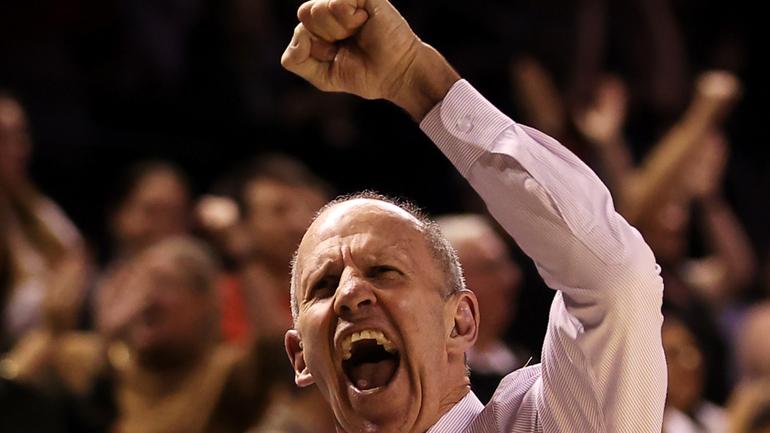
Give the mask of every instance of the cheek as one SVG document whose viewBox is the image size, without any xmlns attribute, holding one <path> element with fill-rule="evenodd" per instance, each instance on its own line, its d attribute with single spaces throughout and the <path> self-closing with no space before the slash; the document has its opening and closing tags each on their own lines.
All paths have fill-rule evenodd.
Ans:
<svg viewBox="0 0 770 433">
<path fill-rule="evenodd" d="M 334 366 L 330 364 L 332 359 L 332 347 L 330 333 L 334 330 L 330 325 L 330 316 L 327 312 L 332 310 L 331 301 L 324 300 L 302 310 L 299 322 L 297 328 L 300 332 L 304 346 L 304 355 L 307 365 L 317 382 L 323 381 L 323 375 L 329 372 L 333 372 Z"/>
<path fill-rule="evenodd" d="M 394 318 L 400 329 L 401 337 L 404 338 L 408 357 L 414 360 L 431 358 L 431 363 L 442 359 L 445 347 L 447 328 L 445 322 L 450 320 L 445 313 L 441 301 L 434 299 L 422 299 L 420 300 L 402 300 L 398 302 L 398 309 L 394 314 Z"/>
</svg>

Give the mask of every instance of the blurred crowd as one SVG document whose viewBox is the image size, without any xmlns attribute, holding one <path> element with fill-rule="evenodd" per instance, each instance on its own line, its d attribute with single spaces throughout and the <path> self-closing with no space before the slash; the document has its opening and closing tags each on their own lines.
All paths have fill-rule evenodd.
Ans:
<svg viewBox="0 0 770 433">
<path fill-rule="evenodd" d="M 344 95 L 322 95 L 280 69 L 279 56 L 291 35 L 298 3 L 261 0 L 48 1 L 38 5 L 6 2 L 0 10 L 0 432 L 194 432 L 271 433 L 334 432 L 333 415 L 316 389 L 297 389 L 283 346 L 283 335 L 292 325 L 288 264 L 315 212 L 337 194 L 372 187 L 424 203 L 457 251 L 469 286 L 478 296 L 482 320 L 477 344 L 467 357 L 474 391 L 485 402 L 505 374 L 538 360 L 551 295 L 533 268 L 406 116 L 386 104 L 365 104 Z M 643 234 L 655 253 L 665 283 L 662 334 L 670 379 L 663 429 L 666 433 L 713 432 L 770 433 L 770 208 L 770 159 L 762 157 L 767 137 L 761 114 L 764 91 L 748 3 L 712 4 L 683 0 L 489 1 L 483 4 L 446 0 L 398 4 L 423 39 L 437 46 L 465 77 L 517 120 L 554 136 L 588 163 L 610 188 L 617 210 Z"/>
</svg>

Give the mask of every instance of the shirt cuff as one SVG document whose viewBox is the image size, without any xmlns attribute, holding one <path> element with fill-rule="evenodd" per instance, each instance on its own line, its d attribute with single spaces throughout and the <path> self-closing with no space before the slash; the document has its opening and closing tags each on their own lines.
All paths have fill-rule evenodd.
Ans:
<svg viewBox="0 0 770 433">
<path fill-rule="evenodd" d="M 474 162 L 483 154 L 490 151 L 495 140 L 502 132 L 514 124 L 513 120 L 501 112 L 488 101 L 465 80 L 459 80 L 451 88 L 443 100 L 432 109 L 421 122 L 420 127 L 423 131 L 451 161 L 461 174 L 465 176 Z"/>
</svg>

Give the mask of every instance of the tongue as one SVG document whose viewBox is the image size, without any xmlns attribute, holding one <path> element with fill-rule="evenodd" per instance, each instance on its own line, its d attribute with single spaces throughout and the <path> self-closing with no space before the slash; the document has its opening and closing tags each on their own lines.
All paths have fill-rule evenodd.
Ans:
<svg viewBox="0 0 770 433">
<path fill-rule="evenodd" d="M 395 360 L 390 359 L 372 363 L 363 363 L 352 368 L 350 375 L 353 382 L 358 390 L 365 390 L 372 389 L 386 385 L 394 375 L 397 366 Z"/>
</svg>

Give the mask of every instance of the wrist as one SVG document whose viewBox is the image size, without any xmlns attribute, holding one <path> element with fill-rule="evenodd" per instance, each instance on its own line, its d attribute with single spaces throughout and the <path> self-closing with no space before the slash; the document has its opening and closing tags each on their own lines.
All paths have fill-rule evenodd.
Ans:
<svg viewBox="0 0 770 433">
<path fill-rule="evenodd" d="M 404 75 L 402 84 L 394 95 L 388 99 L 409 113 L 414 120 L 419 123 L 435 105 L 442 101 L 451 88 L 461 77 L 449 64 L 439 52 L 429 45 L 421 42 L 414 60 Z"/>
</svg>

